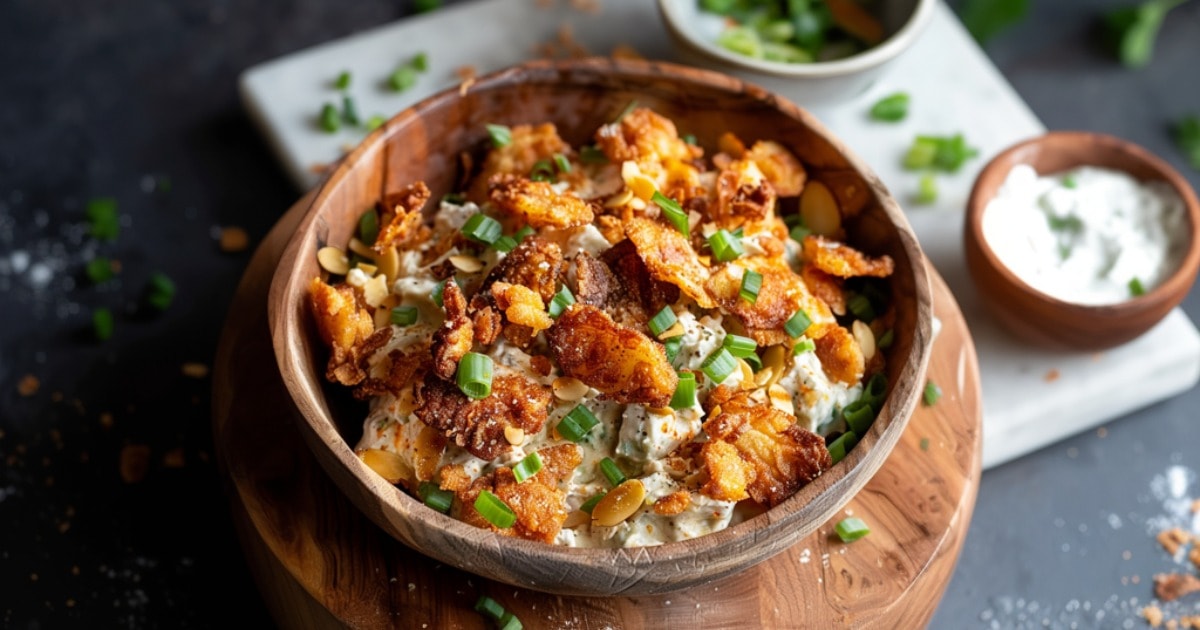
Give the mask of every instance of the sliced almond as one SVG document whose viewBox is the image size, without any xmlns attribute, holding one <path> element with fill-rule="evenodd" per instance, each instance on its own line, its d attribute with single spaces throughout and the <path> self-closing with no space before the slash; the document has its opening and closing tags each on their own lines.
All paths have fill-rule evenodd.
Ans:
<svg viewBox="0 0 1200 630">
<path fill-rule="evenodd" d="M 618 208 L 627 205 L 633 198 L 633 192 L 627 187 L 620 192 L 606 199 L 603 205 L 606 208 Z"/>
<path fill-rule="evenodd" d="M 642 507 L 645 496 L 645 488 L 641 481 L 636 479 L 629 479 L 606 494 L 596 505 L 592 513 L 592 520 L 594 525 L 606 527 L 616 526 L 634 514 Z"/>
<path fill-rule="evenodd" d="M 561 527 L 568 530 L 579 526 L 585 523 L 590 519 L 591 516 L 581 510 L 574 510 L 568 514 Z"/>
<path fill-rule="evenodd" d="M 681 322 L 675 321 L 677 322 L 656 337 L 660 340 L 664 340 L 684 335 L 686 331 Z"/>
<path fill-rule="evenodd" d="M 374 314 L 374 328 L 377 330 L 385 327 L 391 325 L 391 316 L 390 309 L 386 308 L 377 308 Z"/>
<path fill-rule="evenodd" d="M 638 197 L 635 196 L 630 199 L 629 206 L 633 209 L 639 211 L 645 210 L 647 206 L 647 202 Z"/>
<path fill-rule="evenodd" d="M 780 411 L 791 415 L 795 415 L 795 408 L 790 394 L 781 386 L 777 384 L 773 384 L 768 387 L 768 397 L 772 406 Z"/>
<path fill-rule="evenodd" d="M 635 197 L 645 202 L 650 201 L 658 190 L 654 180 L 645 175 L 639 173 L 625 180 L 628 187 L 632 192 Z"/>
<path fill-rule="evenodd" d="M 355 267 L 371 276 L 375 276 L 378 271 L 378 267 L 375 265 L 363 262 L 359 262 Z"/>
<path fill-rule="evenodd" d="M 348 248 L 353 252 L 365 258 L 374 259 L 377 255 L 377 253 L 363 242 L 356 238 L 352 237 L 349 242 Z"/>
<path fill-rule="evenodd" d="M 406 417 L 412 414 L 417 407 L 413 388 L 409 387 L 401 391 L 396 403 L 396 412 L 401 417 Z"/>
<path fill-rule="evenodd" d="M 766 386 L 771 382 L 770 378 L 774 375 L 775 369 L 763 366 L 754 376 L 754 381 L 757 386 L 762 387 Z"/>
<path fill-rule="evenodd" d="M 483 269 L 484 263 L 479 259 L 472 256 L 461 254 L 450 256 L 448 259 L 455 268 L 465 273 L 476 273 Z"/>
<path fill-rule="evenodd" d="M 378 271 L 390 281 L 394 280 L 398 277 L 400 264 L 398 251 L 394 247 L 386 250 L 384 254 L 379 255 L 375 257 L 375 261 L 378 266 Z"/>
<path fill-rule="evenodd" d="M 373 277 L 363 285 L 363 293 L 364 301 L 370 306 L 374 308 L 379 308 L 389 296 L 390 292 L 386 277 L 382 275 L 378 275 Z"/>
<path fill-rule="evenodd" d="M 876 352 L 876 342 L 874 334 L 869 325 L 859 320 L 855 320 L 852 325 L 852 334 L 859 346 L 864 360 L 869 361 L 873 358 Z"/>
<path fill-rule="evenodd" d="M 839 207 L 829 188 L 819 181 L 810 180 L 804 188 L 800 198 L 800 213 L 805 225 L 815 234 L 825 236 L 834 236 L 841 230 L 841 219 Z"/>
<path fill-rule="evenodd" d="M 509 425 L 506 425 L 504 431 L 505 439 L 511 444 L 515 446 L 521 445 L 525 439 L 525 432 L 522 428 Z"/>
<path fill-rule="evenodd" d="M 742 376 L 740 384 L 740 388 L 744 390 L 753 389 L 757 386 L 755 380 L 755 375 L 751 366 L 744 359 L 738 358 L 737 360 Z"/>
<path fill-rule="evenodd" d="M 350 271 L 349 259 L 343 251 L 335 247 L 329 246 L 319 249 L 317 255 L 318 261 L 321 267 L 326 271 L 332 274 L 339 275 L 345 275 Z"/>
<path fill-rule="evenodd" d="M 393 452 L 379 449 L 368 449 L 361 452 L 359 458 L 370 468 L 391 484 L 396 484 L 404 480 L 413 480 L 413 470 L 402 457 Z"/>
<path fill-rule="evenodd" d="M 563 401 L 570 402 L 579 400 L 585 396 L 589 390 L 589 386 L 578 379 L 573 377 L 560 377 L 555 379 L 552 385 L 553 391 L 556 397 Z"/>
<path fill-rule="evenodd" d="M 764 370 L 771 369 L 771 374 L 765 384 L 768 386 L 775 384 L 783 375 L 785 370 L 785 346 L 780 345 L 776 345 L 767 348 L 764 352 L 762 357 Z"/>
</svg>

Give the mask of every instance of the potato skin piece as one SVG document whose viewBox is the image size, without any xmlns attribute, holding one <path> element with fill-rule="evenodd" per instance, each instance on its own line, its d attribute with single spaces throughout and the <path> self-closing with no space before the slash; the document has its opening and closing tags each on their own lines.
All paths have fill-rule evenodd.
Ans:
<svg viewBox="0 0 1200 630">
<path fill-rule="evenodd" d="M 618 325 L 606 314 L 594 306 L 576 303 L 564 312 L 546 333 L 552 354 L 564 375 L 574 377 L 604 393 L 608 398 L 624 404 L 638 403 L 661 407 L 668 404 L 678 383 L 678 376 L 668 360 L 663 346 L 638 331 Z"/>
</svg>

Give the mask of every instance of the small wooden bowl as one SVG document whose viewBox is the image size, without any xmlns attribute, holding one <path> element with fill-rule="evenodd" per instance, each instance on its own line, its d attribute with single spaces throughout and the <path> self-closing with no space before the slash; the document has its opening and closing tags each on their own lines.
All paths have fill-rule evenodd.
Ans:
<svg viewBox="0 0 1200 630">
<path fill-rule="evenodd" d="M 963 235 L 966 259 L 977 289 L 989 312 L 1010 331 L 1026 341 L 1053 348 L 1093 351 L 1114 347 L 1138 337 L 1152 327 L 1185 298 L 1196 277 L 1200 261 L 1200 203 L 1186 180 L 1167 163 L 1135 144 L 1107 135 L 1089 132 L 1055 131 L 1016 144 L 996 156 L 979 174 L 968 201 Z M 983 236 L 983 214 L 1012 168 L 1019 164 L 1029 164 L 1041 175 L 1055 173 L 1082 166 L 1102 167 L 1126 172 L 1140 181 L 1166 181 L 1184 201 L 1188 223 L 1186 252 L 1174 273 L 1158 286 L 1141 296 L 1111 305 L 1083 305 L 1058 299 L 1031 287 L 1004 265 Z"/>
<path fill-rule="evenodd" d="M 360 510 L 395 538 L 437 560 L 498 581 L 552 593 L 595 596 L 652 594 L 690 587 L 743 570 L 778 553 L 828 521 L 875 474 L 898 440 L 922 390 L 931 344 L 931 293 L 923 255 L 900 209 L 872 172 L 806 112 L 760 89 L 722 75 L 667 64 L 593 59 L 568 62 L 535 62 L 482 77 L 467 89 L 442 92 L 397 115 L 350 153 L 324 183 L 282 257 L 270 291 L 269 316 L 277 361 L 290 395 L 299 411 L 301 432 L 326 472 Z M 846 221 L 850 241 L 873 255 L 889 254 L 897 264 L 891 282 L 896 309 L 895 340 L 888 358 L 889 395 L 874 425 L 845 459 L 779 506 L 728 529 L 688 541 L 635 549 L 583 549 L 562 547 L 497 535 L 434 512 L 366 467 L 353 452 L 367 409 L 341 389 L 326 385 L 323 374 L 326 352 L 316 335 L 306 297 L 307 284 L 320 274 L 315 251 L 326 243 L 342 245 L 352 236 L 358 216 L 382 195 L 424 179 L 437 197 L 458 187 L 460 152 L 482 153 L 488 141 L 484 125 L 554 122 L 563 138 L 578 147 L 599 126 L 611 120 L 633 100 L 674 119 L 683 133 L 693 132 L 702 146 L 713 148 L 720 133 L 730 130 L 746 140 L 770 138 L 789 146 L 807 164 L 809 176 L 827 182 L 843 206 L 862 210 L 857 218 Z"/>
</svg>

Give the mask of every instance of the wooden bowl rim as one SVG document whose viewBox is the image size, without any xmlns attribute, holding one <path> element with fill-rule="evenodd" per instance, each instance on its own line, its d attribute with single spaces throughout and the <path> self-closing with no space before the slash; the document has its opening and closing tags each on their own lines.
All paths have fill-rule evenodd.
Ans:
<svg viewBox="0 0 1200 630">
<path fill-rule="evenodd" d="M 559 84 L 586 75 L 607 75 L 610 79 L 668 79 L 674 87 L 715 90 L 760 103 L 804 125 L 831 145 L 861 177 L 897 232 L 899 244 L 912 263 L 915 321 L 910 354 L 889 358 L 904 366 L 872 428 L 841 462 L 777 506 L 726 529 L 692 539 L 639 548 L 575 548 L 503 536 L 432 511 L 398 487 L 387 483 L 362 463 L 330 418 L 324 417 L 313 395 L 320 393 L 322 383 L 311 383 L 316 391 L 295 391 L 292 381 L 305 381 L 299 335 L 305 334 L 306 324 L 287 298 L 298 299 L 310 278 L 302 277 L 295 261 L 326 205 L 344 178 L 387 139 L 427 111 L 447 105 L 460 97 L 460 87 L 446 89 L 401 112 L 364 139 L 323 182 L 282 255 L 269 292 L 268 315 L 277 362 L 301 418 L 305 433 L 330 449 L 342 467 L 392 511 L 420 527 L 436 526 L 465 549 L 489 549 L 506 557 L 525 556 L 584 572 L 603 566 L 645 567 L 718 551 L 732 540 L 757 536 L 786 524 L 812 523 L 810 533 L 853 497 L 844 488 L 867 480 L 878 470 L 900 437 L 917 402 L 931 351 L 932 294 L 924 255 L 902 210 L 874 172 L 806 110 L 761 88 L 721 73 L 662 62 L 592 58 L 560 61 L 537 60 L 479 77 L 469 88 L 470 92 L 501 90 L 516 84 Z M 822 496 L 836 496 L 832 503 L 816 515 L 805 512 Z M 797 540 L 801 529 L 795 527 L 770 534 Z M 553 584 L 525 586 L 552 591 Z"/>
<path fill-rule="evenodd" d="M 1165 303 L 1178 304 L 1190 290 L 1200 263 L 1200 202 L 1186 179 L 1168 163 L 1143 147 L 1127 140 L 1099 132 L 1072 130 L 1061 130 L 1049 132 L 1018 142 L 999 153 L 983 167 L 976 179 L 968 199 L 964 235 L 971 240 L 988 267 L 1006 283 L 1029 299 L 1061 313 L 1065 318 L 1120 319 L 1160 307 Z M 1142 295 L 1112 304 L 1089 305 L 1064 300 L 1038 290 L 1017 275 L 1002 262 L 984 235 L 982 221 L 988 204 L 1013 167 L 1019 164 L 1029 164 L 1026 155 L 1033 150 L 1054 153 L 1089 144 L 1101 146 L 1112 155 L 1124 156 L 1129 163 L 1148 167 L 1156 176 L 1149 178 L 1136 178 L 1140 181 L 1165 181 L 1183 201 L 1189 227 L 1187 248 L 1176 269 L 1159 285 Z M 1061 170 L 1083 166 L 1101 166 L 1095 162 L 1071 159 L 1070 165 Z M 1102 167 L 1130 173 L 1128 166 L 1106 166 Z M 1149 322 L 1147 328 L 1158 321 Z"/>
</svg>

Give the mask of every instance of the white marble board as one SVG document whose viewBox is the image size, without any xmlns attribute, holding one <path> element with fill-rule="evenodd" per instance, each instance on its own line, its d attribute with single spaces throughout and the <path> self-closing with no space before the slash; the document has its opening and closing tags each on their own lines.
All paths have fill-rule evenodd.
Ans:
<svg viewBox="0 0 1200 630">
<path fill-rule="evenodd" d="M 982 308 L 966 270 L 961 243 L 962 211 L 975 175 L 988 158 L 1014 142 L 1046 130 L 944 5 L 940 3 L 930 24 L 914 47 L 905 53 L 877 85 L 857 99 L 840 105 L 811 107 L 812 111 L 872 166 L 906 210 L 922 246 L 959 301 L 978 349 L 984 399 L 984 466 L 988 468 L 1193 387 L 1200 378 L 1200 333 L 1178 308 L 1153 330 L 1127 345 L 1102 353 L 1053 352 L 1024 344 L 1007 335 Z M 352 71 L 354 79 L 351 88 L 360 116 L 391 115 L 425 97 L 459 82 L 454 70 L 469 64 L 482 74 L 533 58 L 540 44 L 556 41 L 564 25 L 591 53 L 608 54 L 617 44 L 628 44 L 648 58 L 675 59 L 675 55 L 652 2 L 604 2 L 598 14 L 579 12 L 563 0 L 541 9 L 534 0 L 478 0 L 388 24 L 249 68 L 240 78 L 243 101 L 297 186 L 307 189 L 319 181 L 319 168 L 362 139 L 362 131 L 320 132 L 316 122 L 321 103 L 340 100 L 331 82 L 343 69 Z M 912 201 L 918 177 L 900 168 L 900 159 L 916 133 L 945 134 L 962 132 L 981 154 L 956 175 L 940 177 L 937 203 L 924 207 Z M 901 89 L 911 95 L 910 117 L 898 125 L 870 122 L 865 112 L 877 98 Z M 428 54 L 429 69 L 407 92 L 397 93 L 383 85 L 392 71 L 420 51 Z M 800 89 L 780 92 L 802 105 L 806 104 Z"/>
</svg>

